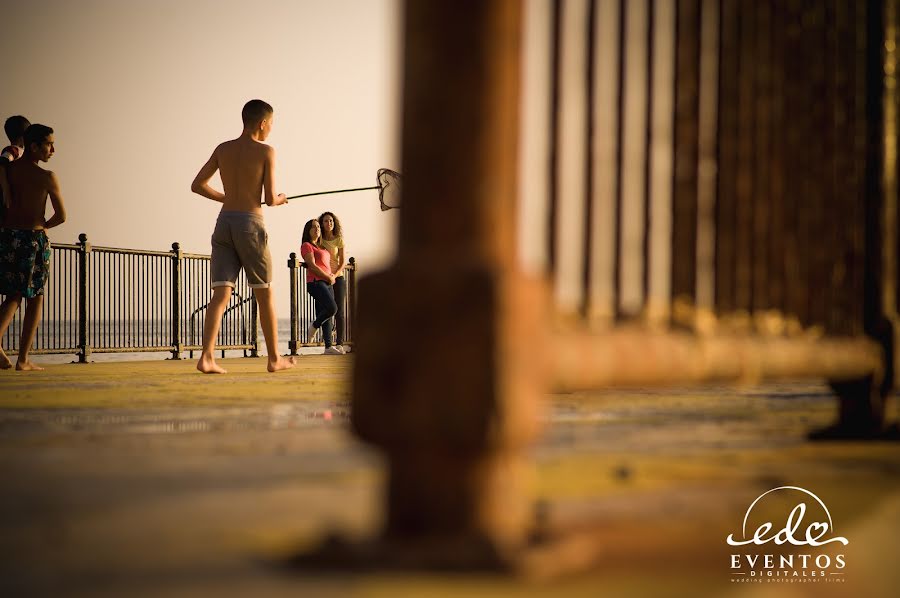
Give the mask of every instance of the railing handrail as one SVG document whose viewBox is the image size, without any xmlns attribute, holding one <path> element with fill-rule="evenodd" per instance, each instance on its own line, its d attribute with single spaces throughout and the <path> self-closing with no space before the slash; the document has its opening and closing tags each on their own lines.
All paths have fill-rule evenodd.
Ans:
<svg viewBox="0 0 900 598">
<path fill-rule="evenodd" d="M 137 255 L 157 257 L 172 257 L 172 251 L 147 250 L 126 248 L 121 248 L 98 246 L 92 246 L 92 251 L 97 252 L 110 253 L 126 255 Z"/>
</svg>

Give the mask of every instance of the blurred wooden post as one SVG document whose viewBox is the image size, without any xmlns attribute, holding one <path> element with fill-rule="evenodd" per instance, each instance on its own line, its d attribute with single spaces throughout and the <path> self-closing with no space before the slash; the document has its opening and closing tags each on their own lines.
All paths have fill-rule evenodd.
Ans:
<svg viewBox="0 0 900 598">
<path fill-rule="evenodd" d="M 388 462 L 385 539 L 403 543 L 439 540 L 462 558 L 479 562 L 522 544 L 531 512 L 524 486 L 526 466 L 522 447 L 536 435 L 536 404 L 545 387 L 541 372 L 542 322 L 547 323 L 538 286 L 523 280 L 515 270 L 515 214 L 519 89 L 520 1 L 514 0 L 411 1 L 406 5 L 403 140 L 404 195 L 400 219 L 398 260 L 391 270 L 360 280 L 359 354 L 354 376 L 352 423 L 358 435 L 383 450 Z"/>
</svg>

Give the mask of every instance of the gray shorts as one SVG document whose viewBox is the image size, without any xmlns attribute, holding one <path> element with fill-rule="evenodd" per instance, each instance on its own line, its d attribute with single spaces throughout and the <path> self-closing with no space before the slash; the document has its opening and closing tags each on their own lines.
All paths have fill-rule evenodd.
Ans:
<svg viewBox="0 0 900 598">
<path fill-rule="evenodd" d="M 219 215 L 212 237 L 211 265 L 210 270 L 212 287 L 229 286 L 234 287 L 241 268 L 245 271 L 250 288 L 269 288 L 272 280 L 272 261 L 267 242 L 268 238 L 261 215 L 236 211 L 222 211 Z"/>
</svg>

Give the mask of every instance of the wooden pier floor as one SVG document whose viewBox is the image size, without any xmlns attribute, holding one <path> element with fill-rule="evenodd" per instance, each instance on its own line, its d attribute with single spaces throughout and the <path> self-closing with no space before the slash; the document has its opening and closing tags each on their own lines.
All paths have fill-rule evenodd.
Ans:
<svg viewBox="0 0 900 598">
<path fill-rule="evenodd" d="M 303 356 L 293 371 L 268 375 L 261 359 L 229 359 L 227 376 L 200 376 L 190 360 L 51 365 L 39 373 L 0 372 L 0 596 L 485 596 L 894 596 L 900 580 L 896 557 L 900 550 L 900 442 L 809 443 L 804 433 L 830 422 L 837 406 L 823 385 L 783 384 L 751 389 L 719 388 L 615 391 L 548 396 L 545 434 L 532 450 L 536 469 L 534 493 L 555 523 L 589 522 L 609 544 L 597 566 L 579 575 L 540 581 L 481 574 L 286 574 L 272 564 L 335 530 L 361 539 L 378 529 L 383 471 L 379 456 L 350 436 L 348 422 L 349 374 L 353 357 Z M 726 535 L 738 531 L 749 503 L 766 490 L 787 484 L 813 490 L 829 507 L 836 532 L 848 538 L 844 583 L 736 583 L 730 573 Z M 896 396 L 889 407 L 894 421 L 900 413 Z"/>
</svg>

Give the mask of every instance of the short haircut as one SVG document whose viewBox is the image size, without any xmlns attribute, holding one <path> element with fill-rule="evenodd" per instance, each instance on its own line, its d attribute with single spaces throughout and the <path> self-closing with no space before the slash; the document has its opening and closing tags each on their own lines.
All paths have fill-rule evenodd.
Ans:
<svg viewBox="0 0 900 598">
<path fill-rule="evenodd" d="M 13 142 L 24 135 L 25 131 L 30 125 L 28 119 L 20 115 L 10 116 L 5 122 L 4 129 L 6 134 L 10 141 Z"/>
<path fill-rule="evenodd" d="M 26 151 L 30 150 L 31 144 L 35 143 L 39 145 L 44 142 L 47 137 L 53 134 L 53 129 L 48 126 L 41 124 L 31 124 L 26 130 L 24 134 L 24 142 Z"/>
<path fill-rule="evenodd" d="M 257 124 L 274 113 L 272 106 L 263 100 L 255 99 L 247 102 L 242 109 L 242 121 L 245 126 Z"/>
</svg>

